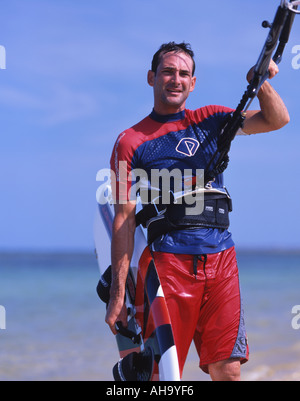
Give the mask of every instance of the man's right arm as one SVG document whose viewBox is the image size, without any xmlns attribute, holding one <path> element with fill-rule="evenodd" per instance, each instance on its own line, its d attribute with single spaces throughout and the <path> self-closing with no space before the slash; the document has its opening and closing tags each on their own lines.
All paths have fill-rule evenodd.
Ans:
<svg viewBox="0 0 300 401">
<path fill-rule="evenodd" d="M 130 201 L 125 204 L 115 204 L 115 215 L 113 227 L 111 251 L 112 271 L 112 284 L 110 294 L 110 300 L 106 315 L 106 322 L 109 326 L 114 334 L 116 334 L 115 323 L 121 321 L 126 328 L 127 324 L 127 311 L 124 303 L 125 295 L 125 289 L 127 277 L 134 246 L 134 237 L 136 225 L 135 222 L 135 215 L 136 205 Z"/>
</svg>

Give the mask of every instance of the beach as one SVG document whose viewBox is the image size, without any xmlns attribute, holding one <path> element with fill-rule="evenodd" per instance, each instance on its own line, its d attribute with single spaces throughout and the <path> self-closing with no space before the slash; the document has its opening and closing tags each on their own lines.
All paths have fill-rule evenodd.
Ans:
<svg viewBox="0 0 300 401">
<path fill-rule="evenodd" d="M 104 321 L 105 307 L 97 297 L 96 286 L 99 279 L 99 272 L 93 251 L 85 253 L 0 253 L 0 304 L 6 309 L 6 330 L 0 330 L 0 381 L 112 381 L 112 367 L 119 360 L 115 340 Z M 294 252 L 238 251 L 241 287 L 250 352 L 250 361 L 242 366 L 242 381 L 300 381 L 300 331 L 292 327 L 292 308 L 296 305 L 300 305 L 300 253 Z M 183 375 L 183 381 L 206 381 L 211 379 L 198 368 L 198 357 L 192 344 Z"/>
</svg>

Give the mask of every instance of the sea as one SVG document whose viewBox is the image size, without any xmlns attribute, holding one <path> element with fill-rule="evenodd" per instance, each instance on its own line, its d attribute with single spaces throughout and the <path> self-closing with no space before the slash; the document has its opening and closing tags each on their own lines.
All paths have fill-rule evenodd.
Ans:
<svg viewBox="0 0 300 401">
<path fill-rule="evenodd" d="M 100 275 L 95 256 L 92 252 L 77 253 L 51 252 L 53 253 L 7 252 L 0 253 L 0 381 L 113 381 L 112 368 L 119 359 L 115 339 L 104 322 L 105 306 L 99 299 L 96 293 L 96 288 Z M 240 280 L 250 352 L 250 361 L 242 366 L 242 381 L 300 381 L 300 251 L 272 251 L 238 250 L 237 254 L 240 272 Z M 199 362 L 194 346 L 191 345 L 182 380 L 187 381 L 209 381 L 210 377 L 201 371 L 198 366 Z"/>
</svg>

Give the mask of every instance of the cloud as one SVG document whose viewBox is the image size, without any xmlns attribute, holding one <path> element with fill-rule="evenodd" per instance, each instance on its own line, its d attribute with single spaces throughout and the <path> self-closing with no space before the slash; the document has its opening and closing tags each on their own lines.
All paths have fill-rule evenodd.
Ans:
<svg viewBox="0 0 300 401">
<path fill-rule="evenodd" d="M 61 85 L 58 85 L 42 92 L 37 93 L 33 90 L 32 92 L 12 87 L 5 87 L 0 89 L 0 103 L 9 109 L 28 111 L 35 113 L 36 121 L 43 124 L 52 125 L 79 120 L 91 116 L 98 110 L 99 106 L 98 102 L 92 93 L 85 91 L 81 91 Z"/>
<path fill-rule="evenodd" d="M 41 104 L 40 99 L 39 99 L 31 93 L 26 92 L 14 87 L 5 87 L 5 86 L 0 89 L 0 103 L 5 106 L 10 107 L 24 108 L 35 109 L 41 109 Z"/>
<path fill-rule="evenodd" d="M 62 86 L 58 86 L 52 90 L 52 93 L 44 103 L 44 112 L 45 116 L 41 120 L 48 125 L 53 125 L 82 119 L 91 116 L 98 108 L 97 102 L 93 95 L 90 93 L 79 91 L 78 92 Z"/>
</svg>

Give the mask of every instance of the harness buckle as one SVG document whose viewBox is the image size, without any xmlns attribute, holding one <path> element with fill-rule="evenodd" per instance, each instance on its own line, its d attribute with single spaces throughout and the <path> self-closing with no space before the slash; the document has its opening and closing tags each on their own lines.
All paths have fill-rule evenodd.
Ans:
<svg viewBox="0 0 300 401">
<path fill-rule="evenodd" d="M 157 200 L 162 200 L 162 195 L 159 195 L 151 201 L 151 203 L 155 209 L 157 216 L 160 216 L 166 212 L 167 208 L 168 207 L 164 204 L 156 203 Z M 173 191 L 171 190 L 169 190 L 169 194 L 171 195 L 170 202 L 170 204 L 176 204 L 177 202 L 177 200 Z M 159 207 L 163 207 L 163 209 L 159 210 Z"/>
<path fill-rule="evenodd" d="M 159 210 L 157 204 L 155 203 L 154 202 L 161 197 L 158 197 L 156 198 L 152 201 L 151 202 L 152 205 L 154 206 L 157 216 L 159 216 L 165 213 L 165 212 L 167 208 L 165 207 L 161 210 Z"/>
</svg>

